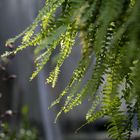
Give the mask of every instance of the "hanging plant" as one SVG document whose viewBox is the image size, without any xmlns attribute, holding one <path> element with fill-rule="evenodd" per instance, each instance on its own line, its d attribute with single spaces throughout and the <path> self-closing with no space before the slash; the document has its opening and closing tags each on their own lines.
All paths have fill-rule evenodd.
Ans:
<svg viewBox="0 0 140 140">
<path fill-rule="evenodd" d="M 35 46 L 34 52 L 36 57 L 34 61 L 36 68 L 31 77 L 30 80 L 34 79 L 43 68 L 49 60 L 53 52 L 56 48 L 60 48 L 56 65 L 53 71 L 51 71 L 49 76 L 46 80 L 47 83 L 51 83 L 54 88 L 60 73 L 60 69 L 65 60 L 70 54 L 75 42 L 75 38 L 79 38 L 80 40 L 82 56 L 77 67 L 74 71 L 69 83 L 64 90 L 52 104 L 51 107 L 59 103 L 64 96 L 67 96 L 64 104 L 57 116 L 57 117 L 63 112 L 67 113 L 76 106 L 82 103 L 84 99 L 88 97 L 93 104 L 87 113 L 86 118 L 86 124 L 93 122 L 97 119 L 107 116 L 109 119 L 107 126 L 109 136 L 113 139 L 122 140 L 126 140 L 130 139 L 133 128 L 133 119 L 136 118 L 138 123 L 137 128 L 140 129 L 140 53 L 140 11 L 139 13 L 140 5 L 140 0 L 46 0 L 44 6 L 39 13 L 33 24 L 30 26 L 23 32 L 16 37 L 7 41 L 6 45 L 13 44 L 18 38 L 22 38 L 21 45 L 17 47 L 14 51 L 8 52 L 2 55 L 4 57 L 13 54 L 17 54 L 29 46 Z M 90 66 L 92 69 L 92 74 L 85 84 L 82 88 L 80 86 Z M 56 18 L 55 14 L 59 7 L 60 12 Z M 93 59 L 95 55 L 96 61 L 95 66 L 93 66 Z M 40 31 L 35 33 L 36 27 L 40 27 Z M 122 109 L 122 104 L 125 104 L 126 109 Z M 97 112 L 96 107 L 100 105 L 100 108 Z"/>
</svg>

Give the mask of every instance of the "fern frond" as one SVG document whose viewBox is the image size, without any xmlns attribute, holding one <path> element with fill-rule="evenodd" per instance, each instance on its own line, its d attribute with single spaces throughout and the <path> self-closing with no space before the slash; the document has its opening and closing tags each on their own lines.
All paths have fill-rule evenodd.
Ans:
<svg viewBox="0 0 140 140">
<path fill-rule="evenodd" d="M 70 54 L 75 41 L 75 38 L 76 34 L 75 29 L 76 27 L 72 25 L 70 25 L 69 27 L 68 25 L 67 32 L 66 31 L 65 36 L 62 37 L 61 44 L 61 49 L 60 54 L 58 59 L 57 64 L 54 70 L 54 71 L 51 72 L 49 78 L 47 78 L 47 83 L 52 83 L 52 87 L 56 86 L 55 85 L 59 74 L 60 68 L 62 65 L 64 61 L 69 55 Z"/>
<path fill-rule="evenodd" d="M 51 104 L 50 108 L 59 103 L 62 98 L 69 92 L 70 92 L 70 89 L 75 87 L 77 85 L 81 84 L 82 80 L 82 79 L 86 73 L 86 72 L 88 69 L 91 62 L 90 61 L 89 57 L 85 58 L 82 58 L 80 62 L 79 61 L 79 66 L 74 70 L 73 75 L 68 85 L 67 86 L 55 101 Z M 85 90 L 80 91 L 83 92 L 85 92 Z M 77 89 L 78 92 L 78 88 L 74 88 Z"/>
<path fill-rule="evenodd" d="M 61 67 L 68 56 L 70 55 L 76 40 L 78 39 L 81 45 L 81 53 L 82 55 L 77 67 L 75 69 L 69 83 L 64 90 L 60 93 L 58 97 L 51 105 L 51 107 L 59 103 L 66 96 L 64 104 L 61 108 L 56 118 L 57 119 L 63 112 L 67 113 L 72 109 L 83 102 L 85 98 L 89 98 L 92 105 L 90 109 L 87 111 L 86 122 L 83 126 L 94 121 L 99 118 L 106 117 L 109 119 L 107 126 L 109 135 L 112 139 L 121 140 L 126 140 L 131 138 L 131 134 L 133 130 L 133 120 L 136 114 L 138 122 L 140 124 L 140 106 L 139 102 L 140 98 L 140 47 L 139 48 L 140 40 L 140 13 L 139 15 L 140 0 L 62 0 L 46 0 L 44 6 L 39 13 L 33 24 L 20 34 L 14 38 L 7 41 L 6 45 L 13 44 L 19 37 L 22 40 L 20 45 L 11 52 L 7 52 L 1 56 L 3 57 L 17 53 L 30 46 L 34 46 L 35 60 L 35 70 L 30 79 L 31 80 L 37 76 L 37 75 L 43 68 L 49 60 L 52 54 L 57 47 L 59 51 L 57 60 L 53 71 L 51 71 L 49 76 L 46 81 L 52 84 L 52 87 L 55 87 L 60 71 Z M 87 81 L 83 81 L 89 68 L 91 68 L 91 75 Z M 127 109 L 122 108 L 123 104 Z M 83 82 L 85 84 L 81 86 Z"/>
<path fill-rule="evenodd" d="M 97 107 L 101 102 L 101 95 L 97 95 L 93 98 L 95 99 L 91 102 L 93 102 L 91 107 L 88 111 L 86 115 L 86 120 L 90 120 L 89 119 L 95 112 Z"/>
</svg>

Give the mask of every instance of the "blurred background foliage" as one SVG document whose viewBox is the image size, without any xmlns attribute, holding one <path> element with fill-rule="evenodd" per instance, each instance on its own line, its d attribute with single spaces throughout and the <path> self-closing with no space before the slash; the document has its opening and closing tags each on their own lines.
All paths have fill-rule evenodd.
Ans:
<svg viewBox="0 0 140 140">
<path fill-rule="evenodd" d="M 10 122 L 8 122 L 7 117 L 11 117 L 12 119 L 13 115 L 17 115 L 15 114 L 13 114 L 11 110 L 6 111 L 4 115 L 3 113 L 3 119 L 5 119 L 3 122 L 1 119 L 1 125 L 0 140 L 39 140 L 39 135 L 38 130 L 34 127 L 30 125 L 29 121 L 27 115 L 28 117 L 28 108 L 29 107 L 25 106 L 22 108 L 22 112 L 21 115 L 22 113 L 21 121 L 19 125 L 20 126 L 17 126 L 13 128 L 12 127 L 11 125 L 10 127 Z"/>
</svg>

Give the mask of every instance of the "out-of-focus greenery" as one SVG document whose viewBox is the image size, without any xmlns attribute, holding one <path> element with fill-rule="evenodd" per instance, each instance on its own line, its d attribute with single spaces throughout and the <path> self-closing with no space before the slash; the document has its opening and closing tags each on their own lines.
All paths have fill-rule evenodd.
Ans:
<svg viewBox="0 0 140 140">
<path fill-rule="evenodd" d="M 28 110 L 27 106 L 24 106 L 22 110 L 22 120 L 20 124 L 21 125 L 17 127 L 19 128 L 14 128 L 17 126 L 14 126 L 13 130 L 12 128 L 9 124 L 8 122 L 2 122 L 1 126 L 0 139 L 1 140 L 36 140 L 40 139 L 38 137 L 38 130 L 30 125 L 27 115 L 28 115 Z"/>
<path fill-rule="evenodd" d="M 19 131 L 15 132 L 11 130 L 12 131 L 8 130 L 11 129 L 9 127 L 5 129 L 8 129 L 4 131 L 2 129 L 2 132 L 0 134 L 0 140 L 38 140 L 37 135 L 36 129 L 29 129 L 27 130 L 23 128 L 20 128 Z"/>
<path fill-rule="evenodd" d="M 21 117 L 22 115 L 21 121 L 19 125 L 17 123 L 13 126 L 9 125 L 11 124 L 9 120 L 10 118 L 12 121 L 12 118 L 17 116 L 17 114 L 12 114 L 14 113 L 10 110 L 6 110 L 4 113 L 0 114 L 0 140 L 38 140 L 38 130 L 30 125 L 28 117 L 28 108 L 27 106 L 23 106 L 21 113 Z M 0 89 L 4 87 L 1 86 L 3 85 L 5 81 L 8 81 L 16 78 L 16 75 L 9 75 L 6 71 L 7 64 L 9 63 L 10 59 L 11 58 L 3 58 L 5 59 L 0 59 L 0 77 L 1 75 L 0 84 Z M 7 93 L 5 93 L 0 90 L 0 98 L 4 98 L 2 97 Z M 4 102 L 0 102 L 2 105 L 3 103 Z M 6 109 L 5 107 L 4 109 Z"/>
</svg>

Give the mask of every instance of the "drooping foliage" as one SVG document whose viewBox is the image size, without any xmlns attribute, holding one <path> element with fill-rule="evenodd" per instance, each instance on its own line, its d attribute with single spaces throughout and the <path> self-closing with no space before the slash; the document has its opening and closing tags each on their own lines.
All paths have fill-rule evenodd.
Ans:
<svg viewBox="0 0 140 140">
<path fill-rule="evenodd" d="M 76 106 L 82 103 L 85 98 L 89 98 L 92 105 L 86 116 L 86 124 L 93 122 L 97 119 L 107 116 L 109 119 L 107 126 L 109 135 L 112 139 L 123 140 L 127 140 L 131 138 L 131 134 L 133 130 L 133 119 L 136 118 L 138 123 L 137 128 L 140 129 L 140 46 L 139 48 L 140 40 L 140 0 L 46 0 L 44 6 L 39 13 L 33 24 L 26 29 L 23 33 L 16 37 L 7 41 L 6 45 L 13 43 L 19 38 L 22 37 L 21 45 L 11 52 L 6 52 L 3 57 L 11 54 L 15 54 L 30 46 L 35 46 L 35 57 L 36 55 L 35 64 L 36 68 L 30 79 L 34 79 L 50 59 L 51 55 L 56 48 L 59 48 L 58 58 L 54 70 L 50 72 L 50 76 L 46 80 L 47 83 L 51 83 L 53 88 L 55 87 L 60 71 L 61 66 L 65 60 L 70 54 L 75 43 L 75 39 L 79 37 L 81 48 L 82 56 L 76 69 L 75 69 L 68 85 L 55 101 L 52 103 L 51 107 L 59 103 L 64 96 L 66 96 L 65 102 L 57 116 L 57 117 L 63 112 L 67 113 Z M 81 84 L 89 67 L 92 68 L 92 75 L 81 89 Z M 92 67 L 94 59 L 96 59 L 95 65 Z M 36 33 L 36 28 L 41 29 Z M 95 109 L 99 107 L 98 111 Z"/>
</svg>

